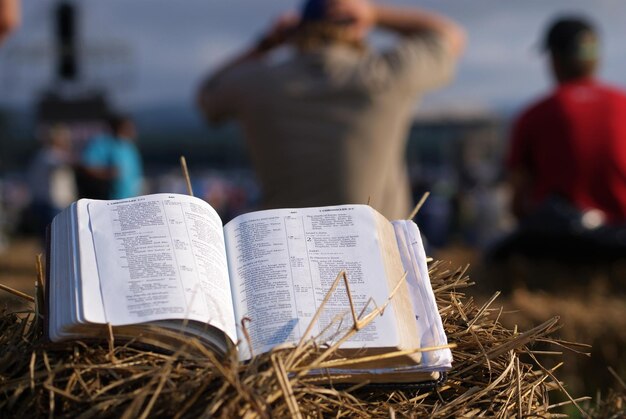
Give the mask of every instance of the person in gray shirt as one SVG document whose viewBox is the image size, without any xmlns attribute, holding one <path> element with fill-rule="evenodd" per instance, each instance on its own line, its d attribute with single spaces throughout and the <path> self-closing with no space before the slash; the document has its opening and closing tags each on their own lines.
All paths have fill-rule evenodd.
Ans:
<svg viewBox="0 0 626 419">
<path fill-rule="evenodd" d="M 265 208 L 320 206 L 368 202 L 389 219 L 405 218 L 411 210 L 412 201 L 405 157 L 406 143 L 416 101 L 422 93 L 444 85 L 453 75 L 456 62 L 465 46 L 465 34 L 459 25 L 442 16 L 416 8 L 376 5 L 367 0 L 307 0 L 299 14 L 287 14 L 279 18 L 257 44 L 246 50 L 212 74 L 201 85 L 198 92 L 198 106 L 207 120 L 213 123 L 234 119 L 242 125 L 253 165 L 260 180 Z M 373 28 L 386 29 L 398 35 L 395 45 L 379 52 L 367 46 L 366 37 Z M 282 45 L 292 47 L 283 54 L 269 54 Z"/>
</svg>

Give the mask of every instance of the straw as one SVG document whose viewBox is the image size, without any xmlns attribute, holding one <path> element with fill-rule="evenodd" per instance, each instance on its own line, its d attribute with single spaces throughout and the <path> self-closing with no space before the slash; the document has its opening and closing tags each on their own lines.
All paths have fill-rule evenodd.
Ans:
<svg viewBox="0 0 626 419">
<path fill-rule="evenodd" d="M 464 268 L 453 268 L 447 263 L 435 261 L 429 265 L 431 282 L 454 357 L 453 367 L 446 382 L 435 388 L 419 390 L 402 386 L 377 388 L 360 381 L 351 387 L 337 387 L 325 376 L 305 373 L 320 366 L 347 367 L 355 361 L 347 358 L 344 363 L 336 355 L 336 347 L 325 347 L 309 335 L 295 348 L 279 349 L 255 356 L 249 363 L 240 364 L 234 351 L 221 358 L 209 351 L 196 339 L 184 338 L 175 352 L 167 354 L 122 342 L 113 335 L 99 343 L 74 342 L 54 343 L 44 341 L 31 327 L 42 327 L 35 322 L 35 312 L 0 313 L 0 388 L 0 409 L 6 417 L 174 417 L 178 418 L 221 417 L 267 418 L 272 417 L 351 417 L 361 418 L 416 417 L 450 418 L 455 417 L 545 417 L 558 414 L 562 399 L 550 402 L 550 393 L 563 393 L 569 404 L 581 405 L 586 397 L 571 397 L 556 377 L 557 367 L 546 369 L 534 357 L 534 342 L 540 342 L 542 351 L 559 363 L 562 351 L 571 349 L 574 354 L 580 345 L 559 341 L 552 336 L 559 326 L 556 318 L 524 331 L 506 328 L 499 321 L 508 314 L 495 305 L 496 296 L 479 307 L 465 291 L 471 284 Z M 601 413 L 617 411 L 621 395 L 613 394 L 603 403 Z M 370 320 L 370 314 L 358 316 L 353 325 L 340 340 L 363 332 L 354 326 Z M 545 345 L 558 347 L 560 352 L 553 351 Z M 340 273 L 336 282 L 346 281 Z"/>
<path fill-rule="evenodd" d="M 180 156 L 180 159 L 181 169 L 186 182 L 187 189 L 188 195 L 193 196 L 194 196 L 189 173 L 185 156 Z"/>
</svg>

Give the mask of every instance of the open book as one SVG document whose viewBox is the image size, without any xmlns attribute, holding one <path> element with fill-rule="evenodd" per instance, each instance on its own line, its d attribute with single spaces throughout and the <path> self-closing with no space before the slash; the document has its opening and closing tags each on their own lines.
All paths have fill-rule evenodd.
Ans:
<svg viewBox="0 0 626 419">
<path fill-rule="evenodd" d="M 340 271 L 346 271 L 353 303 L 358 314 L 365 315 L 390 300 L 382 314 L 340 346 L 341 357 L 360 357 L 397 351 L 445 345 L 447 341 L 430 284 L 422 242 L 416 225 L 410 221 L 389 221 L 367 205 L 347 205 L 315 208 L 267 210 L 240 215 L 224 226 L 213 207 L 198 198 L 175 194 L 158 194 L 108 201 L 81 199 L 59 214 L 52 223 L 50 237 L 48 299 L 48 334 L 52 340 L 105 338 L 112 326 L 116 339 L 160 339 L 152 330 L 157 327 L 195 336 L 213 350 L 224 353 L 236 345 L 241 361 L 279 346 L 294 345 L 307 333 L 321 343 L 331 343 L 353 324 L 350 315 L 348 295 L 344 286 L 339 286 L 330 296 L 315 322 L 311 321 Z M 360 374 L 374 382 L 416 382 L 437 379 L 451 365 L 450 349 L 439 349 L 351 367 L 350 374 Z"/>
</svg>

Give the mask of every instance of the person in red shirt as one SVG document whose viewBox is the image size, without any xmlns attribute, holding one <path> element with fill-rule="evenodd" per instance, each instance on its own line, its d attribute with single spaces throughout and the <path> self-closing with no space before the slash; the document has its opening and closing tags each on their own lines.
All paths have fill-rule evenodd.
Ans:
<svg viewBox="0 0 626 419">
<path fill-rule="evenodd" d="M 586 19 L 578 17 L 564 17 L 556 20 L 547 30 L 544 47 L 549 54 L 551 69 L 556 82 L 554 91 L 524 111 L 513 125 L 512 140 L 507 162 L 513 192 L 512 211 L 521 221 L 540 210 L 545 204 L 554 198 L 566 203 L 579 212 L 584 219 L 586 213 L 591 226 L 624 224 L 626 220 L 626 92 L 605 84 L 596 78 L 599 59 L 599 40 L 596 30 Z"/>
</svg>

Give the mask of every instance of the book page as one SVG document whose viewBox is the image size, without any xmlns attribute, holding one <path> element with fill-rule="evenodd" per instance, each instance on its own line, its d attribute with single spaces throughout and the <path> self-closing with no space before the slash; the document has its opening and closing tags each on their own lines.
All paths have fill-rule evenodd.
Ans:
<svg viewBox="0 0 626 419">
<path fill-rule="evenodd" d="M 52 341 L 60 341 L 64 336 L 62 325 L 73 322 L 72 313 L 75 303 L 72 270 L 72 263 L 68 249 L 72 246 L 72 237 L 70 233 L 70 210 L 65 210 L 55 217 L 51 226 L 51 232 L 49 277 L 46 284 L 48 301 L 48 332 Z"/>
<path fill-rule="evenodd" d="M 107 321 L 113 325 L 122 325 L 166 319 L 188 319 L 207 323 L 219 328 L 236 341 L 236 334 L 221 220 L 213 209 L 206 202 L 189 196 L 168 194 L 158 194 L 113 201 L 89 201 L 88 208 L 95 249 L 103 303 Z"/>
<path fill-rule="evenodd" d="M 380 306 L 388 299 L 389 291 L 372 209 L 364 204 L 317 208 L 269 210 L 239 216 L 225 226 L 225 233 L 237 319 L 249 318 L 248 330 L 255 354 L 264 352 L 279 344 L 297 342 L 303 334 L 339 272 L 346 270 L 357 314 L 369 303 L 370 310 L 375 306 L 370 297 Z M 345 344 L 343 348 L 377 347 L 390 347 L 398 342 L 392 307 Z M 342 282 L 332 296 L 311 335 L 318 336 L 330 323 L 334 324 L 325 334 L 337 331 L 337 327 L 347 328 L 352 326 L 346 290 Z M 333 321 L 338 315 L 344 320 L 342 324 Z"/>
<path fill-rule="evenodd" d="M 78 303 L 79 313 L 79 320 L 97 323 L 106 323 L 106 319 L 100 286 L 95 250 L 92 235 L 91 227 L 87 205 L 92 200 L 82 199 L 75 204 L 78 230 L 78 249 L 79 255 L 78 259 L 80 267 L 77 277 L 79 278 L 77 289 L 80 298 Z"/>
<path fill-rule="evenodd" d="M 395 230 L 402 261 L 407 272 L 407 283 L 410 289 L 414 313 L 417 320 L 421 340 L 424 346 L 440 346 L 448 343 L 436 302 L 435 296 L 431 286 L 426 259 L 426 255 L 419 229 L 415 223 L 409 220 L 399 220 L 392 223 Z M 452 355 L 450 349 L 446 349 L 424 352 L 423 364 L 418 368 L 423 369 L 442 369 L 451 367 Z"/>
</svg>

